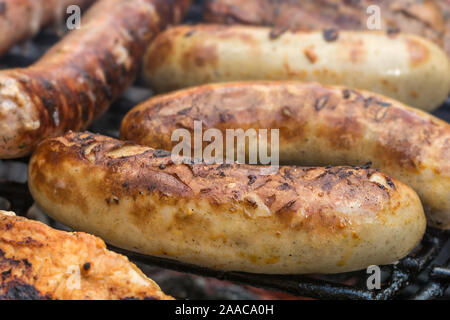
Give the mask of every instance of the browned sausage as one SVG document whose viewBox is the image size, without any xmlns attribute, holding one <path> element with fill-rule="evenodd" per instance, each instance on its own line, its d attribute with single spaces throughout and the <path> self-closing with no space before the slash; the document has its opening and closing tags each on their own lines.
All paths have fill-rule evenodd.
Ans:
<svg viewBox="0 0 450 320">
<path fill-rule="evenodd" d="M 288 82 L 248 82 L 224 84 L 207 85 L 152 98 L 129 112 L 122 122 L 122 138 L 153 147 L 169 150 L 176 144 L 171 141 L 171 135 L 174 130 L 180 128 L 192 129 L 195 120 L 202 120 L 204 130 L 215 128 L 224 132 L 228 129 L 280 129 L 280 162 L 287 164 L 314 165 L 360 165 L 370 161 L 379 169 L 412 186 L 420 195 L 432 225 L 450 230 L 450 124 L 421 111 L 413 109 L 393 100 L 368 92 L 326 86 L 314 83 Z"/>
<path fill-rule="evenodd" d="M 269 175 L 264 173 L 265 167 L 240 164 L 211 164 L 187 162 L 179 163 L 182 159 L 163 150 L 158 150 L 90 133 L 68 133 L 62 137 L 47 139 L 34 152 L 29 165 L 29 186 L 34 199 L 45 212 L 66 225 L 100 236 L 113 245 L 145 254 L 172 258 L 184 262 L 222 270 L 280 274 L 309 273 L 336 273 L 362 269 L 373 264 L 389 264 L 408 254 L 419 242 L 425 230 L 425 216 L 418 196 L 411 188 L 381 172 L 364 167 L 280 167 Z"/>
<path fill-rule="evenodd" d="M 191 0 L 100 0 L 85 15 L 80 29 L 72 32 L 53 48 L 40 60 L 30 68 L 6 70 L 0 73 L 0 158 L 12 158 L 28 155 L 38 143 L 45 137 L 61 134 L 70 129 L 79 130 L 85 128 L 109 106 L 111 102 L 129 86 L 135 78 L 144 52 L 151 39 L 169 23 L 180 21 Z"/>
<path fill-rule="evenodd" d="M 85 8 L 96 0 L 1 0 L 0 5 L 0 55 L 4 54 L 10 48 L 17 43 L 25 39 L 33 36 L 43 27 L 63 17 L 66 12 L 67 7 L 71 5 L 76 5 Z"/>
<path fill-rule="evenodd" d="M 442 46 L 444 41 L 445 23 L 436 0 L 371 0 L 350 1 L 338 0 L 280 0 L 276 1 L 266 0 L 208 0 L 205 12 L 205 19 L 210 22 L 229 23 L 229 24 L 240 23 L 255 25 L 275 26 L 274 35 L 289 29 L 309 30 L 327 28 L 337 28 L 347 30 L 368 30 L 367 21 L 370 16 L 367 12 L 367 8 L 372 5 L 378 5 L 380 9 L 381 26 L 383 30 L 395 31 L 400 30 L 404 32 L 413 33 L 428 38 Z"/>
</svg>

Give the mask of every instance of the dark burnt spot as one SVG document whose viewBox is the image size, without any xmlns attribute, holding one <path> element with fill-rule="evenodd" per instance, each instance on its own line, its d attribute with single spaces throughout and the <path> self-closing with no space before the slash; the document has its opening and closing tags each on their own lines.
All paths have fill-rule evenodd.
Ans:
<svg viewBox="0 0 450 320">
<path fill-rule="evenodd" d="M 370 169 L 373 163 L 372 162 L 368 162 L 362 166 L 360 166 L 360 168 L 365 170 Z"/>
<path fill-rule="evenodd" d="M 389 35 L 395 35 L 401 32 L 402 31 L 398 28 L 388 27 L 386 33 Z"/>
<path fill-rule="evenodd" d="M 0 15 L 4 15 L 6 14 L 8 9 L 7 7 L 7 3 L 3 1 L 1 2 L 0 3 Z"/>
<path fill-rule="evenodd" d="M 190 37 L 196 33 L 196 30 L 194 29 L 190 30 L 184 35 L 185 38 L 189 38 Z"/>
<path fill-rule="evenodd" d="M 13 226 L 14 225 L 10 222 L 5 225 L 6 231 L 11 230 Z"/>
<path fill-rule="evenodd" d="M 329 95 L 324 95 L 316 99 L 315 106 L 316 111 L 319 111 L 323 109 L 327 106 L 328 103 L 330 98 Z"/>
<path fill-rule="evenodd" d="M 292 200 L 288 202 L 285 205 L 277 211 L 276 214 L 281 214 L 286 213 L 294 210 L 293 209 L 293 208 L 296 202 L 296 200 Z"/>
<path fill-rule="evenodd" d="M 31 268 L 32 266 L 32 264 L 26 259 L 24 259 L 22 260 L 25 267 L 27 268 Z"/>
<path fill-rule="evenodd" d="M 153 157 L 156 158 L 162 158 L 167 157 L 171 155 L 171 153 L 165 150 L 158 149 L 153 152 Z"/>
<path fill-rule="evenodd" d="M 387 183 L 391 188 L 395 190 L 396 188 L 395 184 L 393 182 L 389 176 L 386 176 L 385 178 Z"/>
<path fill-rule="evenodd" d="M 51 296 L 48 294 L 43 294 L 39 292 L 35 286 L 28 284 L 23 281 L 19 279 L 15 279 L 5 283 L 0 284 L 0 300 L 51 300 Z"/>
<path fill-rule="evenodd" d="M 377 186 L 378 187 L 383 190 L 386 191 L 387 189 L 385 186 L 379 183 L 375 182 L 375 183 Z"/>
<path fill-rule="evenodd" d="M 293 181 L 294 179 L 294 177 L 293 177 L 290 169 L 286 168 L 285 169 L 282 173 L 282 175 L 284 179 Z"/>
<path fill-rule="evenodd" d="M 221 170 L 230 168 L 231 166 L 232 165 L 225 163 L 220 164 L 217 168 L 217 170 Z"/>
<path fill-rule="evenodd" d="M 248 185 L 252 185 L 257 179 L 258 178 L 254 175 L 249 175 L 248 178 L 249 180 Z"/>
<path fill-rule="evenodd" d="M 176 114 L 179 115 L 185 115 L 189 114 L 192 109 L 192 107 L 188 108 L 186 108 L 182 110 L 181 110 Z"/>
<path fill-rule="evenodd" d="M 378 101 L 377 99 L 376 104 L 383 107 L 390 107 L 391 105 L 392 104 L 388 102 Z"/>
<path fill-rule="evenodd" d="M 349 99 L 351 95 L 351 94 L 350 90 L 346 89 L 344 89 L 343 92 L 343 98 L 345 99 Z"/>
<path fill-rule="evenodd" d="M 222 123 L 224 123 L 234 120 L 234 116 L 231 114 L 226 112 L 222 112 L 220 113 L 219 114 L 219 121 Z"/>
<path fill-rule="evenodd" d="M 374 98 L 372 97 L 368 97 L 370 98 L 365 99 L 364 103 L 364 107 L 367 108 L 371 105 L 374 100 Z"/>
<path fill-rule="evenodd" d="M 332 42 L 337 40 L 339 36 L 339 31 L 336 29 L 327 29 L 323 31 L 323 33 L 324 39 L 328 42 Z"/>
<path fill-rule="evenodd" d="M 210 192 L 213 190 L 210 188 L 202 188 L 201 190 L 200 188 L 200 193 L 201 193 L 205 194 Z"/>
<path fill-rule="evenodd" d="M 122 185 L 123 188 L 128 188 L 129 186 L 129 182 L 123 182 Z"/>
<path fill-rule="evenodd" d="M 220 177 L 225 177 L 226 176 L 224 172 L 222 170 L 219 174 Z"/>
<path fill-rule="evenodd" d="M 4 281 L 11 276 L 12 272 L 12 271 L 11 267 L 10 269 L 1 273 L 2 282 L 3 281 Z"/>
<path fill-rule="evenodd" d="M 274 40 L 278 38 L 285 33 L 288 29 L 288 27 L 284 26 L 286 27 L 276 27 L 272 28 L 272 29 L 269 34 L 269 38 L 272 40 Z"/>
<path fill-rule="evenodd" d="M 284 183 L 280 185 L 277 188 L 277 190 L 281 190 L 283 191 L 287 190 L 292 189 L 292 185 L 291 187 L 288 183 Z"/>
<path fill-rule="evenodd" d="M 84 262 L 83 269 L 83 270 L 88 271 L 90 270 L 91 266 L 91 262 L 86 262 L 85 264 Z"/>
<path fill-rule="evenodd" d="M 166 169 L 166 165 L 164 164 L 160 164 L 159 167 L 160 170 L 162 170 Z"/>
</svg>

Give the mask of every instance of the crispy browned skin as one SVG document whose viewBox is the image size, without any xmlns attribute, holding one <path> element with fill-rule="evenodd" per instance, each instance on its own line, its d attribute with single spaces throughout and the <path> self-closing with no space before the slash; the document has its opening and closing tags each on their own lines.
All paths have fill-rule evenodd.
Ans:
<svg viewBox="0 0 450 320">
<path fill-rule="evenodd" d="M 418 196 L 411 188 L 373 169 L 354 167 L 321 168 L 315 167 L 280 167 L 274 174 L 262 175 L 260 166 L 238 165 L 176 164 L 168 152 L 149 148 L 90 133 L 69 133 L 62 137 L 49 139 L 40 144 L 31 158 L 29 169 L 29 188 L 38 205 L 57 220 L 76 229 L 92 233 L 119 247 L 151 255 L 163 256 L 216 269 L 266 273 L 334 273 L 361 269 L 369 265 L 390 263 L 406 255 L 420 240 L 425 229 L 425 218 Z"/>
<path fill-rule="evenodd" d="M 93 3 L 96 0 L 1 0 L 0 5 L 0 55 L 4 54 L 10 48 L 17 43 L 33 36 L 43 27 L 55 21 L 60 20 L 65 16 L 67 7 L 71 5 L 77 5 L 83 8 Z"/>
<path fill-rule="evenodd" d="M 203 120 L 203 129 L 218 128 L 225 134 L 225 129 L 280 129 L 280 159 L 282 163 L 306 165 L 360 165 L 371 161 L 376 168 L 388 173 L 413 187 L 420 195 L 432 224 L 441 228 L 450 228 L 450 125 L 440 119 L 387 98 L 367 92 L 300 82 L 245 82 L 227 84 L 207 85 L 152 98 L 130 111 L 123 121 L 121 132 L 122 138 L 144 145 L 169 150 L 179 142 L 171 142 L 172 132 L 179 127 L 192 130 L 194 120 Z"/>
<path fill-rule="evenodd" d="M 111 102 L 131 84 L 137 73 L 143 53 L 152 38 L 168 24 L 179 21 L 188 7 L 190 0 L 100 0 L 85 14 L 81 29 L 73 31 L 47 53 L 44 57 L 30 68 L 8 70 L 0 72 L 0 158 L 13 158 L 27 155 L 32 151 L 38 142 L 47 137 L 61 134 L 70 129 L 79 130 L 85 128 L 109 106 Z"/>
<path fill-rule="evenodd" d="M 210 22 L 234 24 L 238 23 L 271 26 L 276 27 L 275 34 L 288 29 L 312 30 L 316 29 L 335 28 L 346 30 L 367 30 L 367 22 L 369 15 L 365 12 L 370 5 L 378 5 L 381 10 L 381 25 L 383 30 L 398 30 L 423 36 L 443 46 L 443 37 L 445 30 L 444 19 L 436 0 L 359 0 L 353 1 L 335 0 L 207 0 L 205 19 Z"/>
<path fill-rule="evenodd" d="M 56 300 L 107 300 L 130 299 L 172 299 L 161 291 L 157 284 L 147 277 L 133 264 L 125 257 L 107 250 L 104 242 L 99 238 L 83 233 L 71 233 L 58 231 L 38 222 L 15 216 L 11 213 L 0 211 L 0 300 L 24 300 L 35 299 Z"/>
</svg>

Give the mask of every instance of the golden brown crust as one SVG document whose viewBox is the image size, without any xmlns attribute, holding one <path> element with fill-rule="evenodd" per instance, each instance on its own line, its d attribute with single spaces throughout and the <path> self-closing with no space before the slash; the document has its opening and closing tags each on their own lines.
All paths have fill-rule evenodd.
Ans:
<svg viewBox="0 0 450 320">
<path fill-rule="evenodd" d="M 0 300 L 48 299 L 61 300 L 107 300 L 130 299 L 173 299 L 164 294 L 156 284 L 145 276 L 140 270 L 125 257 L 107 250 L 104 242 L 98 238 L 84 233 L 70 233 L 55 230 L 41 223 L 12 215 L 0 210 Z"/>
<path fill-rule="evenodd" d="M 321 85 L 296 82 L 244 82 L 225 84 L 207 85 L 152 98 L 131 110 L 122 122 L 121 135 L 123 139 L 161 149 L 171 150 L 178 142 L 171 142 L 172 131 L 179 128 L 188 129 L 193 134 L 193 120 L 202 120 L 204 131 L 213 128 L 221 130 L 225 136 L 225 129 L 280 129 L 280 161 L 285 164 L 316 165 L 360 165 L 371 161 L 374 166 L 412 186 L 420 195 L 434 225 L 443 228 L 450 228 L 450 128 L 449 124 L 423 112 L 410 108 L 390 99 L 368 92 Z"/>
<path fill-rule="evenodd" d="M 145 49 L 153 37 L 168 24 L 179 21 L 191 0 L 100 0 L 86 14 L 82 22 L 82 28 L 71 33 L 55 46 L 40 60 L 29 68 L 7 70 L 0 72 L 0 158 L 10 158 L 24 156 L 30 153 L 39 141 L 47 137 L 61 134 L 70 129 L 77 130 L 84 129 L 110 105 L 132 82 L 135 78 Z"/>
<path fill-rule="evenodd" d="M 33 36 L 43 27 L 55 21 L 61 22 L 66 13 L 67 7 L 71 5 L 77 5 L 84 8 L 91 4 L 96 0 L 2 0 L 0 3 L 0 30 L 3 30 L 0 34 L 0 55 L 2 55 L 15 44 L 25 39 Z"/>
<path fill-rule="evenodd" d="M 221 269 L 276 273 L 341 272 L 363 268 L 372 262 L 389 263 L 407 254 L 419 242 L 425 227 L 423 211 L 416 194 L 403 184 L 375 170 L 358 167 L 319 168 L 309 167 L 282 167 L 274 174 L 262 175 L 260 166 L 237 165 L 174 164 L 169 153 L 89 133 L 69 133 L 62 137 L 47 140 L 38 147 L 31 160 L 29 170 L 29 186 L 34 198 L 41 207 L 58 220 L 75 228 L 95 233 L 114 245 L 147 254 L 171 257 L 183 261 Z M 350 253 L 343 254 L 348 246 L 348 236 L 355 240 Z M 398 236 L 403 239 L 401 245 L 393 244 Z M 253 239 L 256 233 L 261 233 L 260 237 Z"/>
<path fill-rule="evenodd" d="M 205 18 L 209 22 L 233 24 L 240 23 L 255 25 L 274 26 L 276 33 L 289 29 L 298 30 L 308 30 L 334 28 L 345 30 L 367 30 L 367 22 L 369 15 L 365 12 L 370 5 L 376 5 L 380 7 L 381 15 L 381 25 L 383 30 L 400 30 L 404 32 L 413 33 L 428 38 L 443 47 L 443 37 L 445 30 L 444 19 L 436 0 L 395 0 L 362 0 L 354 1 L 332 0 L 280 0 L 276 1 L 266 0 L 209 0 L 206 5 Z"/>
</svg>

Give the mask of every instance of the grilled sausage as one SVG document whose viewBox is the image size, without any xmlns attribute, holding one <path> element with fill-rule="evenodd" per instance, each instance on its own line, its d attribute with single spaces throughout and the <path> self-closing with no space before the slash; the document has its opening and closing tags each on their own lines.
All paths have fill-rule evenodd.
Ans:
<svg viewBox="0 0 450 320">
<path fill-rule="evenodd" d="M 123 139 L 161 149 L 172 150 L 171 133 L 178 128 L 192 129 L 194 120 L 203 120 L 203 130 L 214 128 L 224 131 L 233 128 L 280 129 L 280 161 L 285 164 L 316 165 L 360 165 L 370 161 L 379 169 L 412 186 L 420 196 L 433 226 L 446 229 L 450 228 L 450 124 L 423 112 L 410 108 L 392 100 L 371 93 L 321 85 L 295 82 L 250 82 L 246 83 L 207 85 L 153 98 L 130 111 L 123 121 L 121 133 Z"/>
<path fill-rule="evenodd" d="M 201 26 L 182 26 L 171 29 L 158 36 L 149 48 L 145 58 L 145 77 L 150 86 L 158 91 L 164 91 L 213 82 L 221 82 L 245 80 L 291 80 L 316 81 L 326 84 L 342 85 L 371 91 L 392 97 L 414 107 L 427 110 L 434 110 L 447 98 L 450 85 L 449 61 L 443 51 L 432 43 L 416 36 L 399 34 L 394 36 L 379 32 L 287 32 L 276 38 L 270 38 L 271 29 L 262 27 L 205 25 Z"/>
<path fill-rule="evenodd" d="M 445 29 L 445 23 L 438 4 L 448 0 L 361 0 L 355 1 L 333 0 L 207 0 L 205 14 L 206 21 L 217 23 L 261 25 L 274 27 L 274 32 L 281 32 L 288 29 L 295 30 L 311 30 L 335 28 L 342 30 L 368 30 L 371 23 L 376 22 L 372 17 L 378 18 L 369 8 L 374 5 L 379 7 L 380 26 L 382 30 L 393 32 L 401 31 L 415 34 L 427 38 L 441 46 L 443 45 L 443 37 Z"/>
<path fill-rule="evenodd" d="M 158 286 L 125 257 L 107 250 L 104 242 L 94 236 L 82 233 L 70 233 L 55 230 L 41 223 L 16 216 L 12 213 L 0 211 L 0 300 L 28 300 L 32 299 L 79 300 L 93 300 L 142 299 L 173 299 L 164 294 Z"/>
<path fill-rule="evenodd" d="M 155 34 L 159 32 L 166 24 L 180 20 L 190 0 L 100 0 L 84 16 L 81 29 L 73 31 L 54 47 L 40 60 L 30 68 L 8 70 L 0 72 L 0 159 L 24 156 L 30 153 L 39 141 L 47 137 L 61 134 L 70 129 L 79 130 L 85 128 L 109 106 L 111 102 L 129 86 L 135 78 L 145 49 Z"/>
<path fill-rule="evenodd" d="M 2 0 L 0 3 L 0 55 L 6 53 L 11 47 L 19 42 L 31 37 L 38 33 L 41 28 L 46 26 L 51 23 L 60 20 L 66 13 L 67 8 L 71 5 L 76 5 L 85 8 L 96 0 Z"/>
<path fill-rule="evenodd" d="M 115 246 L 145 254 L 165 257 L 221 270 L 235 270 L 260 273 L 334 273 L 360 269 L 373 264 L 389 264 L 408 254 L 419 242 L 425 230 L 425 217 L 418 196 L 411 188 L 373 169 L 350 167 L 323 168 L 281 167 L 271 175 L 261 174 L 262 166 L 178 163 L 178 157 L 167 152 L 88 133 L 69 133 L 62 137 L 49 139 L 40 144 L 31 158 L 29 169 L 29 187 L 34 198 L 41 208 L 59 221 L 76 229 L 94 233 Z"/>
</svg>

